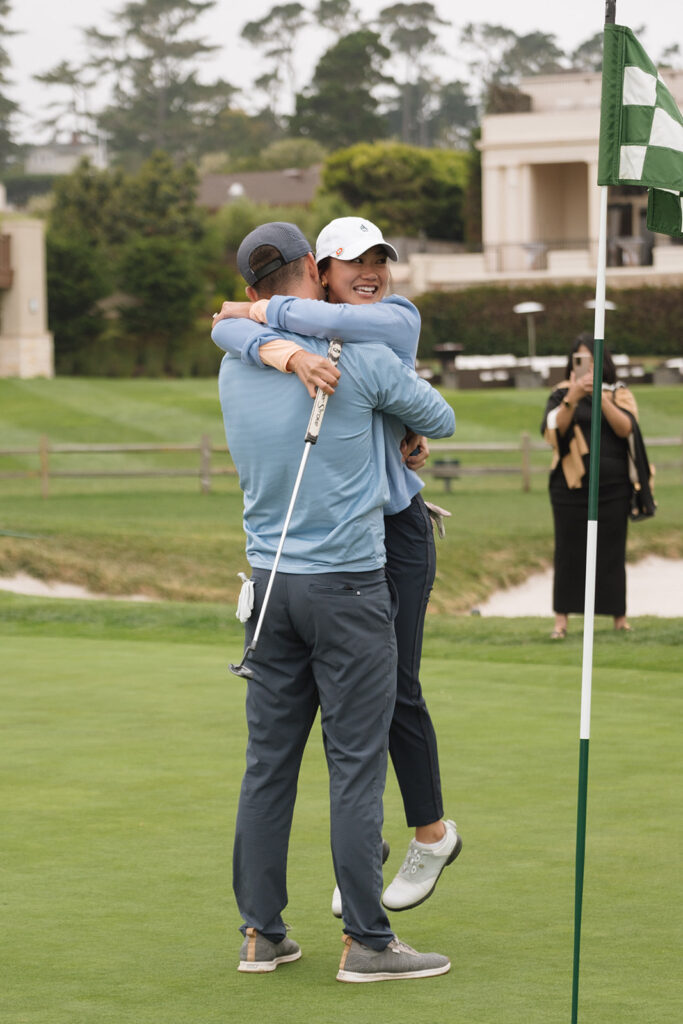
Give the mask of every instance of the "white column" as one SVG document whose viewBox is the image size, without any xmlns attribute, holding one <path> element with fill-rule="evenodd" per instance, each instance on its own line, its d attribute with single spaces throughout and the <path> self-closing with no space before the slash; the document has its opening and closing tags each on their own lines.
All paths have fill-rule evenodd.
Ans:
<svg viewBox="0 0 683 1024">
<path fill-rule="evenodd" d="M 52 336 L 47 329 L 47 300 L 44 229 L 42 220 L 24 218 L 8 219 L 2 222 L 2 233 L 10 236 L 10 262 L 13 273 L 12 286 L 2 295 L 2 324 L 0 336 L 0 377 L 54 377 L 54 349 Z"/>
<path fill-rule="evenodd" d="M 482 238 L 486 261 L 486 267 L 489 272 L 494 272 L 502 269 L 500 245 L 504 234 L 503 223 L 505 172 L 500 166 L 489 164 L 484 153 L 482 169 Z"/>
</svg>

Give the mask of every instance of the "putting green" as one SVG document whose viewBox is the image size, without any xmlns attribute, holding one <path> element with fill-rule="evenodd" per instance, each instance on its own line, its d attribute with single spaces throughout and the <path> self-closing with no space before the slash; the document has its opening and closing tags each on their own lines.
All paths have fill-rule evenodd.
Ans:
<svg viewBox="0 0 683 1024">
<path fill-rule="evenodd" d="M 326 774 L 317 724 L 303 766 L 289 862 L 290 903 L 284 915 L 303 950 L 302 960 L 261 978 L 238 975 L 239 919 L 230 886 L 231 833 L 244 757 L 243 683 L 226 673 L 235 646 L 206 642 L 179 627 L 173 642 L 162 635 L 160 607 L 138 610 L 139 628 L 126 628 L 121 609 L 100 605 L 101 635 L 60 637 L 60 625 L 43 622 L 15 637 L 2 630 L 3 926 L 0 932 L 0 955 L 5 966 L 1 1020 L 18 1024 L 191 1024 L 301 1020 L 333 1024 L 350 1014 L 364 1024 L 383 1019 L 408 1024 L 419 1014 L 467 1024 L 565 1024 L 569 1017 L 573 923 L 573 874 L 578 750 L 579 641 L 556 652 L 539 620 L 438 622 L 428 637 L 423 677 L 439 737 L 447 815 L 457 818 L 465 849 L 428 903 L 391 920 L 398 934 L 416 947 L 448 953 L 454 966 L 448 976 L 415 984 L 340 986 L 334 979 L 341 949 L 339 925 L 328 912 L 333 882 L 329 851 Z M 646 619 L 626 647 L 604 642 L 595 672 L 579 1020 L 679 1024 L 681 921 L 675 895 L 680 878 L 680 686 L 673 649 L 666 641 L 648 654 Z M 393 846 L 386 877 L 399 867 L 408 838 L 395 781 L 390 772 L 384 831 Z M 107 607 L 116 620 L 107 638 Z"/>
</svg>

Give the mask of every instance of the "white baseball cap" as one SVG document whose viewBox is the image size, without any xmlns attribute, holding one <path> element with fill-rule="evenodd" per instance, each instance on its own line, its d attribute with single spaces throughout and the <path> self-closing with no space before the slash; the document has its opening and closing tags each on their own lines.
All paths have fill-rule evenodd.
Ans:
<svg viewBox="0 0 683 1024">
<path fill-rule="evenodd" d="M 389 258 L 394 261 L 398 261 L 398 254 L 395 248 L 385 241 L 379 228 L 370 221 L 357 217 L 341 217 L 333 220 L 323 228 L 317 239 L 315 259 L 317 264 L 327 256 L 346 261 L 354 259 L 373 247 L 379 245 L 383 246 Z"/>
</svg>

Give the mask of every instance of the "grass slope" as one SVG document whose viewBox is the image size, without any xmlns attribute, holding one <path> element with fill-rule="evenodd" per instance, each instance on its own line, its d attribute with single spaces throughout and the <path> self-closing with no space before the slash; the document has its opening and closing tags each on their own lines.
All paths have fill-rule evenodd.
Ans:
<svg viewBox="0 0 683 1024">
<path fill-rule="evenodd" d="M 115 595 L 137 593 L 174 600 L 234 602 L 239 585 L 236 572 L 246 568 L 241 520 L 241 494 L 234 478 L 220 478 L 209 495 L 199 496 L 197 480 L 57 479 L 52 482 L 50 498 L 41 500 L 37 480 L 1 480 L 0 573 L 28 572 L 38 577 L 82 584 L 93 590 Z M 75 443 L 198 441 L 204 432 L 220 445 L 223 435 L 215 381 L 113 380 L 66 378 L 50 381 L 0 381 L 0 434 L 6 447 L 35 445 L 43 432 L 54 442 Z M 546 488 L 548 456 L 544 451 L 533 456 L 539 470 L 530 493 L 521 493 L 519 476 L 464 476 L 447 495 L 440 483 L 429 482 L 424 494 L 454 512 L 445 541 L 439 543 L 439 570 L 431 607 L 437 612 L 467 611 L 498 588 L 521 581 L 532 570 L 550 565 L 552 554 L 552 523 Z M 457 412 L 456 438 L 462 441 L 518 441 L 522 429 L 536 437 L 545 397 L 542 392 L 510 390 L 445 393 Z M 677 458 L 675 468 L 658 473 L 657 496 L 660 508 L 655 519 L 631 529 L 628 556 L 634 560 L 648 553 L 683 557 L 683 536 L 679 528 L 683 507 L 679 449 L 651 453 L 660 466 Z M 677 437 L 683 405 L 683 389 L 636 388 L 647 436 Z M 168 464 L 177 468 L 198 467 L 197 455 L 53 456 L 54 468 L 137 469 Z M 519 465 L 518 455 L 462 455 L 464 468 L 485 463 Z M 37 458 L 19 455 L 2 458 L 1 471 L 37 468 Z M 227 456 L 215 456 L 227 466 Z"/>
<path fill-rule="evenodd" d="M 304 762 L 290 855 L 290 902 L 285 915 L 305 953 L 301 961 L 263 977 L 243 977 L 235 969 L 240 937 L 230 882 L 231 833 L 244 757 L 244 685 L 226 672 L 226 662 L 239 651 L 240 626 L 218 607 L 42 601 L 0 596 L 2 650 L 3 926 L 0 932 L 3 992 L 0 1020 L 20 1024 L 184 1024 L 297 1020 L 333 1024 L 348 1017 L 411 1024 L 417 1014 L 469 1024 L 566 1024 L 571 992 L 574 851 L 581 645 L 578 639 L 554 646 L 541 620 L 439 619 L 428 624 L 423 680 L 438 731 L 447 813 L 457 819 L 465 843 L 462 855 L 441 881 L 437 896 L 412 912 L 392 916 L 395 930 L 415 947 L 448 952 L 454 965 L 449 976 L 412 985 L 341 986 L 334 979 L 341 949 L 339 924 L 328 913 L 333 879 L 328 846 L 326 773 L 317 724 Z M 681 918 L 674 897 L 680 872 L 680 687 L 675 643 L 681 622 L 640 619 L 632 636 L 616 637 L 600 625 L 597 630 L 582 953 L 580 1020 L 679 1024 Z M 393 844 L 386 877 L 399 866 L 408 837 L 391 771 L 385 804 L 385 834 Z"/>
</svg>

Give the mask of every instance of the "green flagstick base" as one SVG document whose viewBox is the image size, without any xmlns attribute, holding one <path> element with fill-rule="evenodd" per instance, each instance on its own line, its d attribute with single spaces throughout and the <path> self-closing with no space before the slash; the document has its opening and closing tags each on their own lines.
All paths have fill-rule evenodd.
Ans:
<svg viewBox="0 0 683 1024">
<path fill-rule="evenodd" d="M 571 1024 L 577 1024 L 578 1010 L 579 969 L 583 886 L 585 854 L 587 792 L 589 745 L 589 739 L 580 739 L 579 778 L 577 818 L 575 887 L 574 961 L 573 968 Z"/>
</svg>

